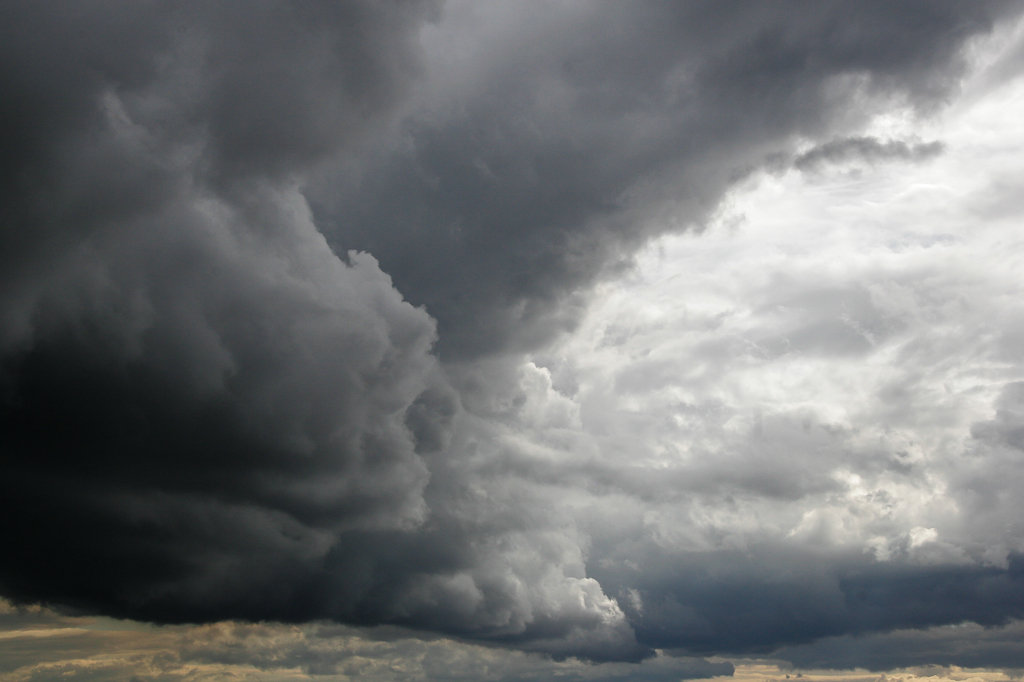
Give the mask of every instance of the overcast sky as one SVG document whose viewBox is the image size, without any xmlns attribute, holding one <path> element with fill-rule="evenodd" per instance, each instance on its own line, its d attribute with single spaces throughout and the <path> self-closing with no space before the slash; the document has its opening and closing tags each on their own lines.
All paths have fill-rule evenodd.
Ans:
<svg viewBox="0 0 1024 682">
<path fill-rule="evenodd" d="M 0 3 L 0 668 L 0 680 L 651 680 L 875 680 L 878 675 L 997 682 L 1024 672 L 1024 62 L 1024 4 L 996 2 L 399 2 L 64 1 Z"/>
</svg>

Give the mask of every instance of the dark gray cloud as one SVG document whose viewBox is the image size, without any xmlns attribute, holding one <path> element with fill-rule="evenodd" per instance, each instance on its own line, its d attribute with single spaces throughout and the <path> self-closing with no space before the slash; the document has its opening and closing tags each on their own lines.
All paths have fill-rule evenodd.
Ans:
<svg viewBox="0 0 1024 682">
<path fill-rule="evenodd" d="M 944 146 L 940 141 L 909 143 L 899 140 L 889 140 L 883 141 L 873 137 L 852 137 L 828 141 L 800 154 L 791 162 L 793 166 L 801 171 L 811 170 L 825 163 L 836 163 L 854 160 L 873 162 L 889 160 L 912 161 L 921 161 L 933 158 L 943 152 Z"/>
<path fill-rule="evenodd" d="M 798 136 L 815 140 L 858 125 L 876 108 L 900 98 L 927 109 L 947 94 L 959 74 L 958 51 L 966 38 L 990 25 L 997 7 L 926 3 L 901 4 L 797 3 L 771 6 L 743 2 L 724 11 L 712 3 L 650 3 L 639 7 L 594 3 L 544 16 L 475 18 L 497 35 L 493 42 L 469 43 L 458 81 L 439 98 L 434 92 L 394 130 L 402 142 L 370 163 L 350 190 L 315 196 L 329 238 L 341 247 L 365 249 L 375 254 L 411 301 L 425 304 L 441 325 L 440 352 L 448 357 L 472 356 L 504 348 L 530 348 L 573 324 L 580 309 L 572 304 L 572 292 L 628 259 L 630 252 L 656 233 L 701 223 L 728 187 L 767 156 L 787 150 Z M 926 156 L 936 149 L 853 139 L 828 143 L 812 158 L 849 154 Z"/>
<path fill-rule="evenodd" d="M 830 635 L 967 620 L 993 624 L 1019 614 L 1017 566 L 963 569 L 876 567 L 867 555 L 814 558 L 803 546 L 790 555 L 673 552 L 650 543 L 642 528 L 598 528 L 571 507 L 586 495 L 624 495 L 647 501 L 678 496 L 683 484 L 590 461 L 562 466 L 590 446 L 578 434 L 580 407 L 553 388 L 550 372 L 504 353 L 535 348 L 577 323 L 591 283 L 628 265 L 635 250 L 657 233 L 701 224 L 733 184 L 771 156 L 820 139 L 819 158 L 923 156 L 932 149 L 847 137 L 876 111 L 897 101 L 927 111 L 955 87 L 964 46 L 1011 10 L 1001 3 L 695 3 L 495 5 L 269 1 L 252 3 L 9 4 L 0 10 L 0 205 L 0 543 L 0 590 L 7 598 L 158 622 L 334 620 L 357 625 L 391 624 L 562 658 L 638 662 L 659 647 L 705 652 L 765 650 Z M 737 480 L 708 469 L 688 490 L 732 488 L 786 500 L 833 490 L 825 471 L 795 459 L 788 470 L 764 459 Z M 827 355 L 838 344 L 830 297 L 809 301 L 795 294 L 779 301 L 807 311 L 790 330 L 800 347 Z M 698 660 L 665 677 L 729 674 L 731 665 Z M 620 376 L 624 394 L 666 371 L 654 362 L 641 377 Z M 863 290 L 844 294 L 858 320 L 873 311 Z M 886 610 L 894 589 L 913 585 L 906 608 Z M 814 436 L 833 457 L 843 452 L 821 428 Z M 855 333 L 842 348 L 854 356 L 866 347 Z"/>
<path fill-rule="evenodd" d="M 731 552 L 668 553 L 649 543 L 632 542 L 604 555 L 604 560 L 591 567 L 591 573 L 610 591 L 636 590 L 643 608 L 631 610 L 630 619 L 640 640 L 660 648 L 684 651 L 689 655 L 725 650 L 765 654 L 781 645 L 805 642 L 821 637 L 933 626 L 968 621 L 989 626 L 1005 624 L 1012 618 L 1024 618 L 1024 599 L 1020 598 L 1024 561 L 1012 556 L 1009 568 L 875 563 L 861 552 L 823 556 L 783 543 Z M 921 657 L 912 663 L 889 662 L 891 666 L 942 662 Z M 845 660 L 834 667 L 859 667 L 864 665 Z"/>
<path fill-rule="evenodd" d="M 315 229 L 296 181 L 311 163 L 342 148 L 393 100 L 414 70 L 414 36 L 425 7 L 268 1 L 243 9 L 233 3 L 9 6 L 4 9 L 5 92 L 12 106 L 4 107 L 3 358 L 4 537 L 8 555 L 0 579 L 8 595 L 161 619 L 192 620 L 238 615 L 263 618 L 262 604 L 286 616 L 302 577 L 319 566 L 343 530 L 404 528 L 422 521 L 427 472 L 403 413 L 439 376 L 430 350 L 437 333 L 429 315 L 405 302 L 370 255 L 353 253 L 340 261 Z"/>
<path fill-rule="evenodd" d="M 456 467 L 444 455 L 460 405 L 430 350 L 438 334 L 428 313 L 405 302 L 372 256 L 361 252 L 333 253 L 314 225 L 302 189 L 303 176 L 318 162 L 344 151 L 381 120 L 416 70 L 416 34 L 430 7 L 380 3 L 265 3 L 244 10 L 233 4 L 8 8 L 11 96 L 18 106 L 6 126 L 5 278 L 3 306 L 3 543 L 2 590 L 7 597 L 161 622 L 333 618 L 361 624 L 397 623 L 545 651 L 557 655 L 636 659 L 644 654 L 615 605 L 584 572 L 579 546 L 521 518 L 501 530 L 463 518 L 443 481 Z M 507 533 L 522 533 L 517 567 L 505 565 Z M 36 52 L 47 57 L 32 71 Z"/>
<path fill-rule="evenodd" d="M 899 667 L 922 666 L 957 666 L 971 668 L 1003 668 L 1011 677 L 1018 678 L 1020 669 L 1024 668 L 1024 653 L 1020 648 L 1021 621 L 1014 621 L 1003 627 L 983 627 L 972 622 L 921 630 L 900 630 L 888 633 L 827 638 L 815 643 L 781 649 L 773 655 L 799 668 L 822 668 L 841 669 L 862 668 L 878 671 Z"/>
</svg>

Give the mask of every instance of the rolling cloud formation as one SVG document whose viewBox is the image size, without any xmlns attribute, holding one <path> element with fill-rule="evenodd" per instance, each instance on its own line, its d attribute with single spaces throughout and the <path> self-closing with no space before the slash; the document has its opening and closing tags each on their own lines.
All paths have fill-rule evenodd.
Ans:
<svg viewBox="0 0 1024 682">
<path fill-rule="evenodd" d="M 732 188 L 763 170 L 811 174 L 846 163 L 924 163 L 942 156 L 944 143 L 881 139 L 863 132 L 876 115 L 897 108 L 927 116 L 954 95 L 972 45 L 1022 10 L 997 2 L 404 3 L 261 0 L 252 2 L 5 3 L 0 14 L 0 370 L 0 593 L 5 598 L 163 624 L 236 620 L 391 625 L 531 652 L 599 661 L 641 661 L 655 653 L 694 658 L 692 677 L 731 673 L 732 667 L 698 657 L 779 650 L 797 660 L 866 666 L 896 660 L 884 632 L 916 642 L 917 632 L 966 621 L 991 627 L 1024 617 L 1024 539 L 1005 524 L 1020 508 L 1024 383 L 994 380 L 988 413 L 937 397 L 927 363 L 969 343 L 964 328 L 932 333 L 955 315 L 981 329 L 993 318 L 967 275 L 946 292 L 929 261 L 899 272 L 885 260 L 835 267 L 845 256 L 822 251 L 764 282 L 744 274 L 752 252 L 711 242 L 692 251 L 737 266 L 726 285 L 695 265 L 677 276 L 710 297 L 728 289 L 750 305 L 741 314 L 712 302 L 655 323 L 632 305 L 628 287 L 606 297 L 602 290 L 652 238 L 707 226 Z M 1017 367 L 1023 319 L 1015 307 L 1005 327 L 990 329 L 992 363 Z M 851 381 L 888 352 L 903 354 L 905 375 L 878 378 L 858 412 Z M 836 381 L 793 401 L 802 371 Z M 882 638 L 861 662 L 848 648 L 854 634 Z M 998 224 L 999 196 L 986 209 Z"/>
</svg>

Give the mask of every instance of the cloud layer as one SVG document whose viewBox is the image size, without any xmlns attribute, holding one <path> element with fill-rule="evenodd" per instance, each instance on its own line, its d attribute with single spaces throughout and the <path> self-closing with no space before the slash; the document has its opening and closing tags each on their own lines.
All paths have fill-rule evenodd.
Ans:
<svg viewBox="0 0 1024 682">
<path fill-rule="evenodd" d="M 940 116 L 991 41 L 1012 43 L 1013 4 L 965 3 L 686 3 L 415 4 L 265 1 L 254 3 L 21 4 L 0 10 L 0 77 L 8 103 L 0 113 L 0 448 L 0 593 L 11 600 L 160 623 L 210 623 L 223 620 L 394 626 L 553 657 L 641 662 L 652 679 L 730 674 L 732 665 L 703 656 L 770 653 L 822 667 L 898 660 L 848 655 L 849 636 L 946 638 L 948 624 L 1004 625 L 1024 616 L 1018 458 L 1024 406 L 1017 265 L 1015 159 L 1024 136 L 992 108 L 1013 107 L 1012 48 L 973 83 L 1000 102 Z M 312 672 L 328 643 L 296 654 Z M 910 652 L 914 664 L 953 662 Z M 970 179 L 958 169 L 984 163 Z M 663 237 L 695 227 L 705 234 Z"/>
</svg>

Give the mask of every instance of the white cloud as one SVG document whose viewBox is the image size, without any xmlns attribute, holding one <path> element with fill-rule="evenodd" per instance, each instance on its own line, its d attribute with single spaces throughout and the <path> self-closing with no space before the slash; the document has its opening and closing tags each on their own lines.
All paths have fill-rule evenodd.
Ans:
<svg viewBox="0 0 1024 682">
<path fill-rule="evenodd" d="M 758 176 L 732 195 L 704 234 L 665 237 L 647 247 L 628 277 L 599 286 L 582 327 L 541 358 L 578 405 L 582 430 L 595 442 L 600 466 L 615 471 L 620 491 L 644 499 L 646 532 L 680 547 L 713 547 L 786 536 L 801 542 L 845 547 L 853 542 L 883 559 L 900 543 L 913 552 L 948 541 L 951 553 L 969 545 L 977 561 L 994 560 L 977 546 L 1024 549 L 1024 537 L 1005 535 L 1005 524 L 1016 510 L 1001 508 L 1002 526 L 993 519 L 982 530 L 950 490 L 969 468 L 986 469 L 996 462 L 987 450 L 966 465 L 972 424 L 993 418 L 994 402 L 1006 385 L 1024 376 L 1017 331 L 1024 328 L 1023 234 L 1017 225 L 1024 207 L 1007 188 L 1021 172 L 1024 126 L 1019 119 L 1024 87 L 1012 82 L 969 107 L 930 121 L 890 115 L 872 129 L 893 139 L 942 139 L 946 153 L 925 163 L 846 161 L 806 174 L 795 171 Z M 630 490 L 630 479 L 646 481 Z"/>
</svg>

